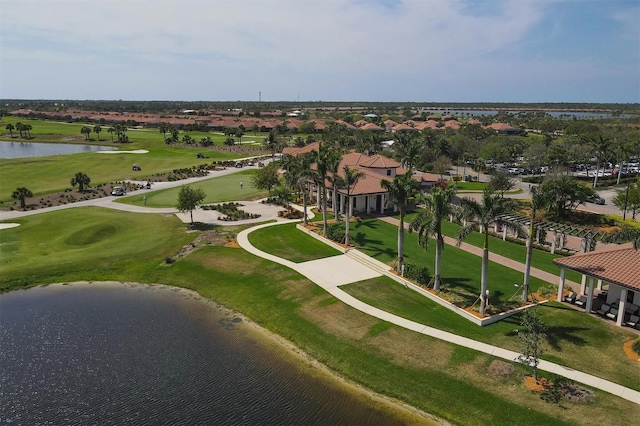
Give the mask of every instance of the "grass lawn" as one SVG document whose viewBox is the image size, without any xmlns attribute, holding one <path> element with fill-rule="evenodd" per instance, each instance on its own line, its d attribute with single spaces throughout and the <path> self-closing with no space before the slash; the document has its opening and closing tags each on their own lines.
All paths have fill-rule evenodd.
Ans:
<svg viewBox="0 0 640 426">
<path fill-rule="evenodd" d="M 456 183 L 456 184 L 458 191 L 482 191 L 487 185 L 487 183 L 483 182 L 472 182 L 460 181 Z"/>
<path fill-rule="evenodd" d="M 506 379 L 486 374 L 492 357 L 407 331 L 378 320 L 344 305 L 305 278 L 287 268 L 256 257 L 238 248 L 215 246 L 200 247 L 170 266 L 164 264 L 164 258 L 173 255 L 186 243 L 193 240 L 199 233 L 186 233 L 187 228 L 175 218 L 109 211 L 93 208 L 81 208 L 22 218 L 20 227 L 3 231 L 3 262 L 8 252 L 12 260 L 3 264 L 0 288 L 17 288 L 38 282 L 62 282 L 74 280 L 110 280 L 168 284 L 191 289 L 247 316 L 262 326 L 292 342 L 300 349 L 346 378 L 457 424 L 481 425 L 602 424 L 614 418 L 622 424 L 632 424 L 640 413 L 637 405 L 601 392 L 593 403 L 586 405 L 564 402 L 563 407 L 545 403 L 521 384 L 524 368 L 520 367 Z"/>
<path fill-rule="evenodd" d="M 539 306 L 542 320 L 548 327 L 544 358 L 615 382 L 640 391 L 640 372 L 635 363 L 627 358 L 622 351 L 623 343 L 633 338 L 634 334 L 607 321 L 585 315 L 582 311 L 575 310 L 555 301 Z M 486 327 L 479 327 L 414 291 L 386 277 L 382 277 L 340 287 L 345 291 L 368 304 L 408 319 L 490 344 L 516 351 L 522 349 L 514 331 L 519 328 L 519 316 L 515 316 Z"/>
<path fill-rule="evenodd" d="M 452 296 L 454 301 L 461 306 L 470 306 L 476 299 L 480 291 L 481 258 L 453 246 L 446 246 L 442 258 L 442 268 L 443 290 L 448 291 Z M 365 219 L 353 225 L 351 232 L 352 242 L 361 250 L 374 258 L 390 265 L 395 262 L 397 255 L 397 227 L 377 219 Z M 518 302 L 509 303 L 509 299 L 516 293 L 524 274 L 490 261 L 488 276 L 490 295 L 490 302 L 496 309 L 501 305 L 511 305 Z M 435 251 L 432 246 L 427 252 L 417 244 L 417 235 L 405 232 L 405 262 L 413 263 L 417 265 L 427 266 L 432 274 L 435 262 Z M 530 283 L 532 292 L 547 284 L 532 276 Z"/>
<path fill-rule="evenodd" d="M 526 259 L 526 246 L 507 241 L 503 241 L 501 237 L 497 237 L 490 235 L 489 247 L 490 251 L 497 254 L 524 264 Z M 536 268 L 559 276 L 560 269 L 552 263 L 552 260 L 563 256 L 540 250 L 534 248 L 532 260 L 532 266 Z M 460 225 L 447 221 L 442 221 L 442 230 L 443 234 L 452 238 L 456 238 Z M 483 246 L 483 236 L 478 232 L 473 232 L 463 241 L 467 243 L 480 248 Z M 566 279 L 580 283 L 581 279 L 581 274 L 568 270 L 566 272 Z M 418 212 L 413 212 L 405 215 L 405 223 L 410 223 L 413 218 L 417 216 Z"/>
<path fill-rule="evenodd" d="M 261 189 L 254 188 L 251 183 L 251 176 L 256 170 L 243 170 L 236 173 L 217 177 L 213 177 L 190 185 L 194 188 L 201 188 L 206 192 L 206 197 L 203 204 L 261 198 L 267 196 L 268 192 Z M 147 192 L 143 194 L 129 196 L 117 199 L 117 202 L 140 206 L 144 205 L 143 197 L 146 197 L 146 207 L 175 207 L 177 202 L 180 187 L 175 187 L 167 189 Z M 239 188 L 242 181 L 243 187 Z"/>
<path fill-rule="evenodd" d="M 264 228 L 255 231 L 249 234 L 249 239 L 252 244 L 259 249 L 279 257 L 298 263 L 343 254 L 335 249 L 297 230 L 295 222 L 290 224 L 278 225 Z"/>
</svg>

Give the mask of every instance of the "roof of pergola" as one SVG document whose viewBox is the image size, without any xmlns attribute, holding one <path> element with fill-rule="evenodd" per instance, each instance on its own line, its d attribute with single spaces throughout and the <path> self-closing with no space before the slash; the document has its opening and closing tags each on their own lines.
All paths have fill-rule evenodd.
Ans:
<svg viewBox="0 0 640 426">
<path fill-rule="evenodd" d="M 541 220 L 534 223 L 534 227 L 538 229 L 542 229 L 546 231 L 558 232 L 578 237 L 587 238 L 600 238 L 606 233 L 574 225 L 543 221 Z M 505 222 L 515 223 L 521 225 L 530 225 L 531 218 L 527 216 L 514 214 L 500 215 L 498 219 Z"/>
</svg>

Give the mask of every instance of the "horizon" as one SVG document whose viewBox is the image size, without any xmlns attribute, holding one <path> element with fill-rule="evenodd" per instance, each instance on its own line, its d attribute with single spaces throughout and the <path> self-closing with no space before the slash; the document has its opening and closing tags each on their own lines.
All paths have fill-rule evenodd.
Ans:
<svg viewBox="0 0 640 426">
<path fill-rule="evenodd" d="M 4 53 L 0 65 L 0 97 L 7 99 L 40 100 L 94 100 L 216 102 L 197 99 L 234 99 L 230 102 L 312 102 L 497 103 L 553 103 L 632 104 L 640 102 L 640 4 L 635 0 L 573 0 L 503 1 L 454 0 L 445 2 L 430 0 L 279 0 L 277 4 L 255 0 L 204 2 L 196 0 L 59 2 L 40 0 L 5 0 L 0 18 L 0 47 Z"/>
</svg>

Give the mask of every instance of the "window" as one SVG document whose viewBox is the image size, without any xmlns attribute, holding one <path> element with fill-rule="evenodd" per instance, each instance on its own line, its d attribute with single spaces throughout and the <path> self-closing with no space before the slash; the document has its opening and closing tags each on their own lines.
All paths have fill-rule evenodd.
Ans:
<svg viewBox="0 0 640 426">
<path fill-rule="evenodd" d="M 391 171 L 389 168 L 386 172 L 387 177 L 388 176 L 391 176 Z"/>
<path fill-rule="evenodd" d="M 627 293 L 627 297 L 626 302 L 629 303 L 634 303 L 635 292 L 630 290 L 628 290 Z"/>
</svg>

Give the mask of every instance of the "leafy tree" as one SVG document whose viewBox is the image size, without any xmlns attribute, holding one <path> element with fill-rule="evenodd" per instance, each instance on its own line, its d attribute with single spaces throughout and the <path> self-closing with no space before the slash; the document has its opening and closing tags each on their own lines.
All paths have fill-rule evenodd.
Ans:
<svg viewBox="0 0 640 426">
<path fill-rule="evenodd" d="M 21 209 L 25 209 L 26 208 L 25 199 L 33 196 L 33 194 L 30 190 L 25 187 L 18 187 L 12 194 L 12 198 L 15 199 L 19 200 Z"/>
<path fill-rule="evenodd" d="M 245 132 L 245 126 L 241 124 L 235 132 L 235 136 L 239 138 L 239 143 L 242 144 L 242 137 L 244 136 Z"/>
<path fill-rule="evenodd" d="M 81 128 L 81 134 L 84 134 L 87 141 L 88 139 L 89 141 L 89 135 L 91 132 L 92 131 L 90 127 L 85 126 Z"/>
<path fill-rule="evenodd" d="M 177 143 L 179 140 L 179 129 L 172 127 L 170 130 L 171 136 L 171 140 L 173 143 Z"/>
<path fill-rule="evenodd" d="M 632 184 L 629 182 L 626 189 L 617 191 L 617 195 L 613 199 L 614 205 L 623 210 L 623 219 L 626 219 L 626 214 L 628 210 L 632 213 L 632 220 L 635 221 L 636 215 L 640 210 L 640 184 L 638 183 Z"/>
<path fill-rule="evenodd" d="M 163 134 L 163 139 L 166 143 L 166 132 L 167 134 L 170 130 L 170 126 L 171 127 L 168 123 L 162 122 L 161 122 L 159 126 L 159 132 Z"/>
<path fill-rule="evenodd" d="M 255 188 L 264 189 L 270 191 L 275 186 L 279 183 L 279 178 L 278 169 L 279 167 L 277 162 L 271 162 L 264 167 L 257 170 L 255 172 L 251 177 L 252 184 Z"/>
<path fill-rule="evenodd" d="M 279 183 L 274 186 L 269 192 L 270 197 L 274 198 L 279 204 L 284 204 L 288 207 L 293 199 L 293 192 L 287 186 L 283 185 Z"/>
<path fill-rule="evenodd" d="M 513 189 L 515 186 L 514 180 L 510 178 L 508 174 L 503 171 L 496 171 L 491 178 L 488 186 L 495 192 L 500 191 L 502 197 L 504 196 L 504 192 Z"/>
<path fill-rule="evenodd" d="M 7 124 L 5 128 L 10 131 L 10 137 L 13 138 L 13 133 L 12 133 L 15 128 L 13 124 L 9 123 L 10 124 Z"/>
<path fill-rule="evenodd" d="M 452 161 L 447 157 L 443 155 L 437 157 L 433 164 L 433 168 L 434 172 L 440 175 L 440 179 L 442 180 L 443 175 L 450 170 L 452 166 Z"/>
<path fill-rule="evenodd" d="M 200 144 L 203 147 L 208 147 L 213 145 L 213 141 L 212 141 L 211 137 L 207 136 L 202 138 L 201 137 Z"/>
<path fill-rule="evenodd" d="M 194 189 L 187 185 L 183 185 L 180 190 L 178 195 L 177 208 L 182 213 L 186 212 L 190 212 L 191 225 L 193 226 L 194 223 L 193 218 L 193 210 L 205 200 L 206 194 L 202 188 L 196 188 Z"/>
<path fill-rule="evenodd" d="M 73 187 L 74 186 L 78 185 L 79 191 L 79 192 L 83 193 L 85 189 L 86 188 L 84 187 L 89 185 L 91 181 L 89 176 L 82 172 L 79 172 L 75 174 L 75 176 L 71 179 L 70 183 Z"/>
<path fill-rule="evenodd" d="M 102 130 L 102 127 L 99 125 L 95 125 L 93 129 L 93 132 L 95 132 L 97 136 L 97 140 L 100 141 L 99 135 Z"/>
<path fill-rule="evenodd" d="M 453 212 L 454 208 L 451 203 L 457 190 L 455 186 L 450 186 L 445 189 L 436 186 L 432 188 L 431 192 L 427 194 L 423 194 L 418 198 L 417 203 L 425 205 L 425 209 L 418 214 L 411 222 L 409 228 L 409 233 L 414 232 L 418 232 L 418 244 L 426 250 L 431 236 L 435 237 L 436 241 L 435 272 L 434 279 L 434 291 L 439 292 L 441 281 L 441 264 L 442 254 L 444 250 L 444 239 L 442 233 L 442 222 L 447 216 Z"/>
<path fill-rule="evenodd" d="M 579 204 L 583 204 L 588 201 L 593 199 L 597 194 L 593 189 L 581 184 L 569 176 L 562 176 L 542 184 L 541 189 L 549 201 L 549 212 L 556 215 L 561 218 L 566 218 L 569 212 L 574 210 Z"/>
<path fill-rule="evenodd" d="M 341 178 L 341 186 L 346 190 L 347 194 L 347 198 L 345 228 L 345 243 L 348 248 L 350 242 L 349 233 L 350 219 L 350 215 L 351 207 L 352 203 L 350 198 L 351 192 L 359 181 L 365 178 L 366 176 L 363 172 L 357 169 L 351 169 L 348 165 L 344 165 L 343 170 L 343 175 Z"/>
<path fill-rule="evenodd" d="M 279 142 L 275 131 L 273 130 L 269 132 L 269 133 L 263 144 L 266 150 L 267 148 L 270 152 L 271 150 L 272 160 L 275 156 L 275 153 L 279 146 Z"/>
<path fill-rule="evenodd" d="M 190 135 L 186 134 L 183 137 L 183 143 L 190 145 L 194 143 L 194 141 L 192 137 Z"/>
<path fill-rule="evenodd" d="M 538 373 L 537 368 L 540 361 L 540 356 L 544 353 L 543 343 L 546 336 L 545 332 L 547 328 L 541 319 L 536 308 L 528 308 L 522 313 L 520 325 L 525 329 L 516 331 L 522 345 L 522 353 L 518 356 L 516 360 L 532 369 L 536 383 L 538 382 Z"/>
<path fill-rule="evenodd" d="M 493 193 L 490 188 L 485 188 L 481 203 L 471 198 L 463 198 L 460 203 L 462 210 L 463 217 L 470 221 L 477 221 L 480 227 L 484 237 L 483 247 L 482 268 L 481 275 L 480 314 L 484 315 L 487 304 L 487 281 L 489 262 L 489 225 L 494 222 L 502 223 L 499 217 L 516 209 L 518 203 L 516 200 L 505 198 Z M 473 230 L 474 226 L 474 222 L 470 222 L 459 230 L 457 237 L 458 246 Z"/>
<path fill-rule="evenodd" d="M 306 226 L 308 222 L 307 213 L 307 198 L 308 200 L 307 188 L 309 180 L 317 181 L 317 171 L 311 168 L 311 165 L 314 161 L 314 156 L 311 152 L 297 156 L 285 155 L 282 161 L 283 167 L 286 171 L 285 178 L 288 184 L 293 188 L 301 192 L 303 197 L 303 217 L 304 223 Z"/>
<path fill-rule="evenodd" d="M 399 213 L 399 219 L 397 253 L 397 270 L 400 274 L 402 270 L 402 265 L 404 261 L 404 219 L 408 208 L 413 199 L 415 193 L 418 187 L 418 182 L 414 180 L 410 171 L 402 175 L 395 176 L 393 181 L 381 180 L 380 184 L 387 192 L 387 205 L 392 205 L 396 207 Z"/>
</svg>

